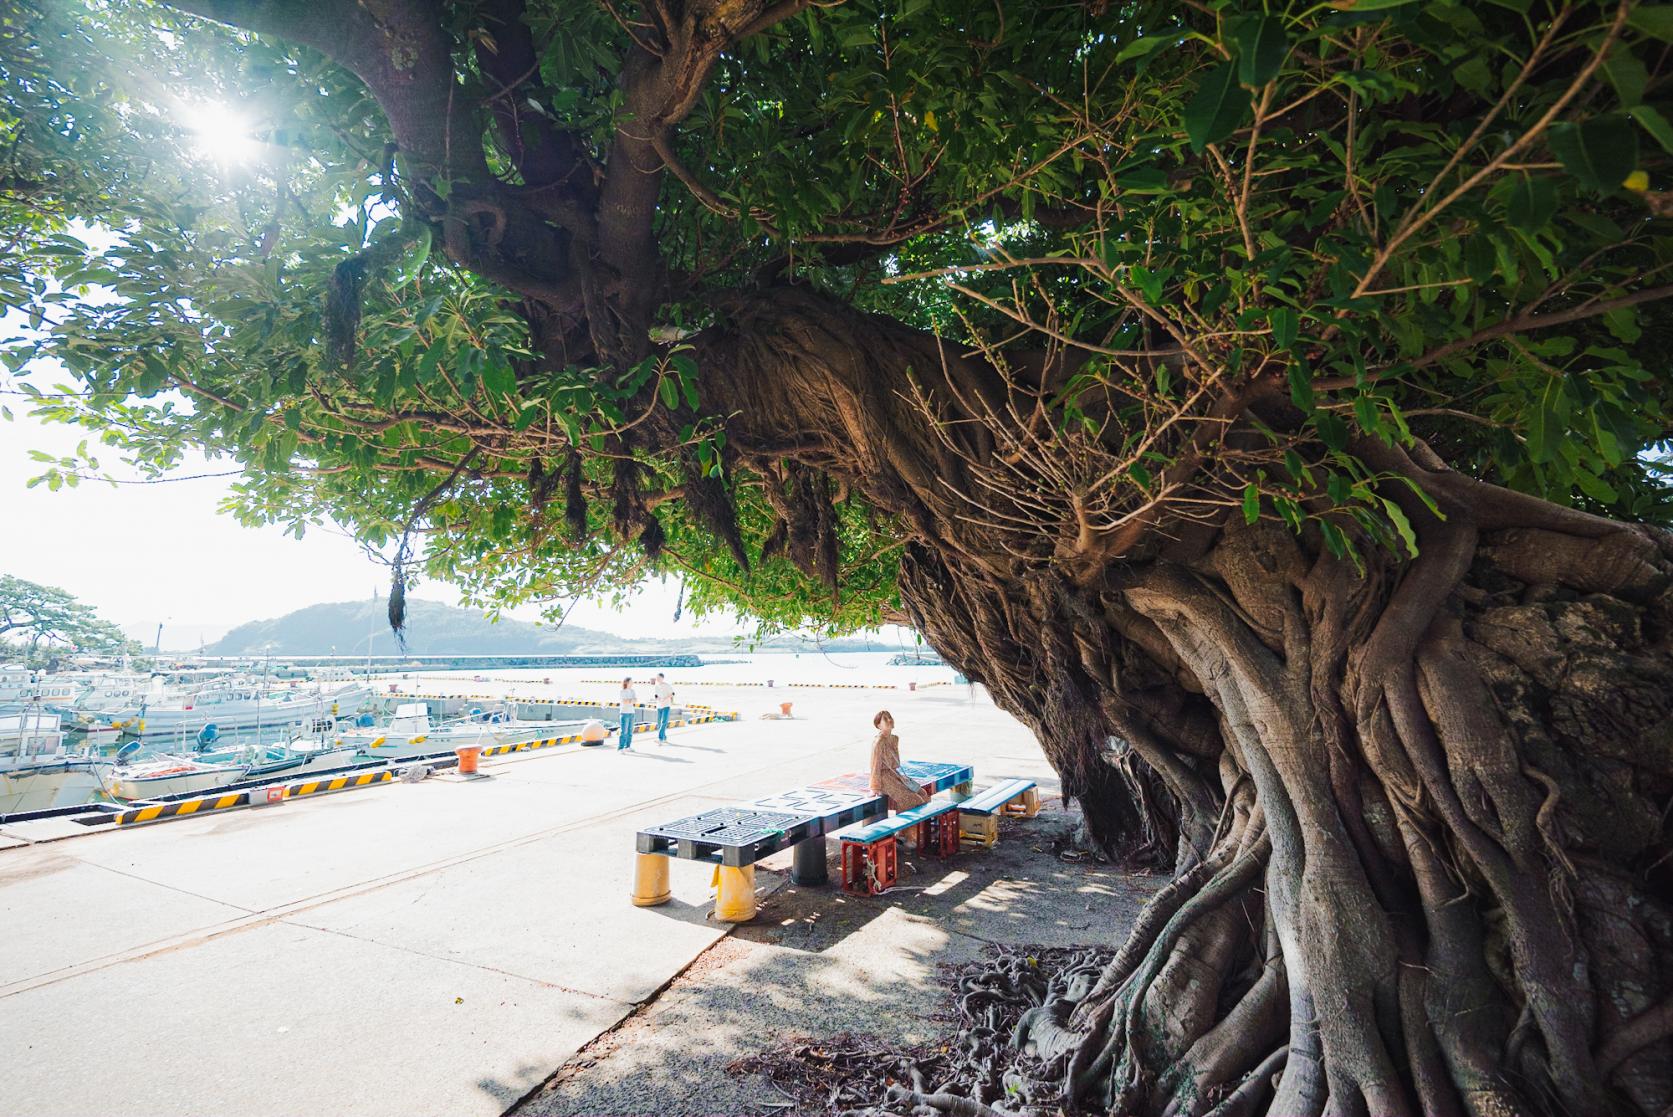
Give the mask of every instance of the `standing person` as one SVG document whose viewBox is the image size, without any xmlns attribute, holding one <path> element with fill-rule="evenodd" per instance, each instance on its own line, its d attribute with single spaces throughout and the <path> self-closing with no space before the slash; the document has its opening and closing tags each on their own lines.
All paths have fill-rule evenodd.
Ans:
<svg viewBox="0 0 1673 1117">
<path fill-rule="evenodd" d="M 897 812 L 927 803 L 930 798 L 920 786 L 907 779 L 900 771 L 899 739 L 893 732 L 895 724 L 891 713 L 884 709 L 874 717 L 874 727 L 879 730 L 872 749 L 870 769 L 870 787 L 873 792 L 887 795 L 889 809 Z"/>
<path fill-rule="evenodd" d="M 631 749 L 638 696 L 632 686 L 631 676 L 623 679 L 620 697 L 620 728 L 618 740 L 618 751 Z"/>
<path fill-rule="evenodd" d="M 660 672 L 655 676 L 654 690 L 656 711 L 656 722 L 659 742 L 666 744 L 674 693 L 664 674 Z"/>
</svg>

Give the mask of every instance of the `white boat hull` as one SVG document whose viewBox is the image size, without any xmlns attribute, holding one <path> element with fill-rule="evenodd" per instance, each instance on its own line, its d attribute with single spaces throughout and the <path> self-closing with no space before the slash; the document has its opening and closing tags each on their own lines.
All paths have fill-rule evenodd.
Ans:
<svg viewBox="0 0 1673 1117">
<path fill-rule="evenodd" d="M 314 692 L 300 692 L 261 702 L 245 701 L 210 703 L 190 707 L 164 706 L 130 706 L 104 711 L 81 711 L 98 723 L 111 725 L 135 736 L 193 734 L 212 724 L 221 732 L 265 726 L 281 726 L 306 722 L 319 718 L 350 715 L 373 696 L 368 688 L 354 687 L 339 693 L 322 695 Z"/>
<path fill-rule="evenodd" d="M 239 781 L 246 770 L 244 765 L 193 767 L 183 765 L 180 771 L 165 771 L 148 774 L 126 775 L 118 769 L 111 781 L 110 790 L 115 797 L 128 800 L 140 800 L 201 791 Z"/>
<path fill-rule="evenodd" d="M 4 815 L 76 805 L 90 801 L 106 786 L 94 764 L 69 762 L 64 764 L 0 771 L 0 815 Z"/>
<path fill-rule="evenodd" d="M 356 748 L 349 746 L 333 746 L 300 755 L 289 760 L 256 765 L 249 769 L 241 779 L 271 779 L 275 782 L 286 781 L 311 773 L 350 767 L 364 759 Z"/>
</svg>

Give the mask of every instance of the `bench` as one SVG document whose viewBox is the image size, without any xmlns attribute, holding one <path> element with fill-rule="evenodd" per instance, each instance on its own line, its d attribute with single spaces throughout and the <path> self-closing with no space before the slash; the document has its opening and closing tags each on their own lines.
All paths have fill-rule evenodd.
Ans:
<svg viewBox="0 0 1673 1117">
<path fill-rule="evenodd" d="M 754 864 L 763 858 L 793 846 L 795 862 L 791 877 L 799 883 L 822 883 L 825 871 L 825 835 L 840 828 L 887 814 L 887 799 L 873 792 L 813 787 L 798 789 L 735 807 L 719 808 L 641 830 L 636 835 L 636 872 L 632 902 L 637 906 L 656 906 L 670 900 L 669 862 L 674 859 L 701 861 L 715 866 L 717 891 L 716 917 L 729 922 L 746 922 L 755 915 Z"/>
<path fill-rule="evenodd" d="M 1024 779 L 1009 779 L 992 786 L 957 804 L 960 815 L 960 840 L 974 847 L 987 848 L 995 844 L 998 836 L 998 819 L 1001 815 L 1013 817 L 1034 817 L 1039 811 L 1039 802 L 1036 782 Z"/>
<path fill-rule="evenodd" d="M 758 860 L 785 849 L 793 849 L 792 881 L 805 886 L 826 883 L 826 836 L 853 824 L 888 816 L 887 799 L 870 789 L 867 773 L 849 773 L 806 787 L 730 807 L 718 808 L 638 831 L 636 839 L 636 868 L 632 902 L 638 906 L 657 906 L 671 899 L 669 864 L 674 859 L 702 861 L 715 867 L 718 890 L 716 917 L 729 922 L 744 922 L 755 916 L 754 865 Z M 901 766 L 902 774 L 931 794 L 950 790 L 955 800 L 969 793 L 974 772 L 970 766 L 942 763 L 908 763 Z M 933 838 L 956 851 L 956 827 L 948 814 L 947 835 L 937 831 Z"/>
<path fill-rule="evenodd" d="M 864 895 L 879 895 L 898 882 L 898 836 L 906 831 L 916 830 L 919 853 L 934 853 L 944 858 L 957 852 L 959 839 L 956 800 L 933 800 L 841 836 L 843 889 L 849 892 Z"/>
</svg>

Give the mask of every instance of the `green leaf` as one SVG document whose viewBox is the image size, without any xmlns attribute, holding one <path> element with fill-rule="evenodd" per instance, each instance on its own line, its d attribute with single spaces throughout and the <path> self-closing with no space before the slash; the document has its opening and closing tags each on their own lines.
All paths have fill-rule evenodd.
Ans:
<svg viewBox="0 0 1673 1117">
<path fill-rule="evenodd" d="M 1346 539 L 1341 530 L 1328 520 L 1320 520 L 1319 524 L 1328 550 L 1336 557 L 1341 558 L 1346 554 Z"/>
<path fill-rule="evenodd" d="M 1116 184 L 1119 190 L 1126 193 L 1141 194 L 1163 194 L 1168 188 L 1168 179 L 1163 171 L 1155 167 L 1137 167 L 1132 170 L 1120 172 L 1116 178 Z"/>
<path fill-rule="evenodd" d="M 1348 431 L 1345 422 L 1336 414 L 1326 411 L 1319 411 L 1314 416 L 1314 422 L 1321 439 L 1329 449 L 1340 452 L 1346 449 L 1348 441 Z"/>
<path fill-rule="evenodd" d="M 1649 74 L 1643 63 L 1621 44 L 1617 44 L 1603 64 L 1604 73 L 1617 93 L 1623 107 L 1631 107 L 1640 103 L 1649 80 Z"/>
<path fill-rule="evenodd" d="M 686 355 L 676 355 L 671 358 L 670 364 L 679 378 L 680 386 L 686 405 L 694 410 L 698 407 L 699 397 L 697 386 L 697 369 L 696 362 Z"/>
<path fill-rule="evenodd" d="M 1270 317 L 1274 346 L 1278 351 L 1286 351 L 1293 347 L 1298 331 L 1299 319 L 1295 310 L 1288 307 L 1278 307 L 1271 312 Z"/>
<path fill-rule="evenodd" d="M 1587 496 L 1601 503 L 1612 504 L 1619 500 L 1619 493 L 1606 482 L 1585 468 L 1579 468 L 1574 471 L 1573 479 L 1577 487 Z"/>
<path fill-rule="evenodd" d="M 676 409 L 678 402 L 678 389 L 673 376 L 663 376 L 658 383 L 658 393 L 663 406 L 670 410 Z"/>
<path fill-rule="evenodd" d="M 539 401 L 530 401 L 525 403 L 522 410 L 513 423 L 513 429 L 520 431 L 528 429 L 543 415 L 544 409 Z"/>
<path fill-rule="evenodd" d="M 1305 413 L 1313 412 L 1315 402 L 1310 370 L 1304 362 L 1292 361 L 1287 368 L 1287 374 L 1292 402 Z"/>
<path fill-rule="evenodd" d="M 1398 7 L 1415 2 L 1415 0 L 1332 0 L 1330 6 L 1340 10 L 1355 12 L 1362 12 L 1382 10 Z"/>
<path fill-rule="evenodd" d="M 1386 515 L 1405 546 L 1409 556 L 1415 558 L 1419 555 L 1415 533 L 1409 519 L 1399 505 L 1386 498 L 1379 497 Z"/>
<path fill-rule="evenodd" d="M 1593 118 L 1578 124 L 1566 123 L 1555 125 L 1550 129 L 1549 144 L 1564 166 L 1582 184 L 1599 191 L 1611 191 L 1617 188 L 1638 165 L 1638 135 L 1623 114 L 1610 114 Z"/>
<path fill-rule="evenodd" d="M 1243 21 L 1234 34 L 1238 49 L 1238 77 L 1242 84 L 1258 88 L 1273 80 L 1279 74 L 1290 47 L 1288 36 L 1280 19 L 1271 15 Z"/>
<path fill-rule="evenodd" d="M 428 225 L 418 225 L 415 236 L 404 252 L 398 266 L 398 283 L 409 282 L 417 277 L 428 257 L 432 247 L 432 233 Z"/>
<path fill-rule="evenodd" d="M 1386 431 L 1374 397 L 1367 395 L 1360 395 L 1355 398 L 1353 402 L 1355 416 L 1360 428 L 1368 434 L 1377 435 L 1387 443 L 1393 444 Z"/>
<path fill-rule="evenodd" d="M 1673 41 L 1673 5 L 1663 4 L 1638 5 L 1628 14 L 1627 21 L 1629 26 L 1655 38 L 1665 41 Z"/>
<path fill-rule="evenodd" d="M 1148 302 L 1155 306 L 1160 303 L 1164 278 L 1159 274 L 1141 265 L 1136 265 L 1129 269 L 1129 274 L 1144 294 Z"/>
<path fill-rule="evenodd" d="M 1514 227 L 1531 232 L 1545 227 L 1554 215 L 1557 204 L 1555 187 L 1549 179 L 1522 176 L 1511 180 L 1506 210 L 1507 219 Z"/>
<path fill-rule="evenodd" d="M 1618 307 L 1602 315 L 1603 322 L 1611 334 L 1626 344 L 1635 344 L 1643 332 L 1638 323 L 1636 310 L 1632 307 Z"/>
<path fill-rule="evenodd" d="M 1563 413 L 1566 409 L 1563 379 L 1550 375 L 1542 385 L 1534 406 L 1529 413 L 1527 435 L 1529 456 L 1536 462 L 1550 461 L 1555 457 L 1563 430 Z"/>
<path fill-rule="evenodd" d="M 1253 524 L 1258 521 L 1260 514 L 1260 495 L 1257 487 L 1252 483 L 1246 486 L 1243 493 L 1242 502 L 1243 517 L 1247 524 Z"/>
<path fill-rule="evenodd" d="M 1129 43 L 1118 52 L 1115 60 L 1117 64 L 1146 56 L 1162 47 L 1174 44 L 1180 41 L 1180 36 L 1177 32 L 1140 37 Z"/>
<path fill-rule="evenodd" d="M 1184 110 L 1184 126 L 1193 150 L 1200 153 L 1210 144 L 1218 142 L 1233 133 L 1249 112 L 1251 104 L 1249 92 L 1238 84 L 1235 64 L 1226 61 L 1204 76 Z"/>
<path fill-rule="evenodd" d="M 517 396 L 517 383 L 515 373 L 508 364 L 495 360 L 488 361 L 481 371 L 482 383 L 491 395 Z"/>
<path fill-rule="evenodd" d="M 1649 133 L 1666 152 L 1673 153 L 1673 127 L 1662 113 L 1650 106 L 1641 104 L 1630 109 L 1628 115 Z"/>
</svg>

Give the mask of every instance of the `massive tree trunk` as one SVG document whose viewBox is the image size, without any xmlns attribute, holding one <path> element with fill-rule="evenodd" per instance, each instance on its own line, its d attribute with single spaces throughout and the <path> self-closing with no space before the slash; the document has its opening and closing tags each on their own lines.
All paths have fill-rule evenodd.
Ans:
<svg viewBox="0 0 1673 1117">
<path fill-rule="evenodd" d="M 1035 528 L 1002 529 L 1031 503 L 983 473 L 1019 456 L 1007 416 L 1024 416 L 1049 373 L 1001 375 L 981 358 L 942 351 L 932 338 L 791 291 L 752 300 L 702 340 L 703 361 L 732 395 L 734 452 L 779 487 L 780 513 L 815 536 L 829 490 L 793 484 L 798 471 L 817 471 L 897 515 L 910 540 L 902 574 L 902 602 L 931 644 L 1034 730 L 1097 840 L 1116 851 L 1170 863 L 1176 873 L 1093 988 L 1069 987 L 1018 1030 L 1010 1095 L 981 1102 L 1142 1114 L 1663 1113 L 1673 1101 L 1673 913 L 1667 817 L 1673 787 L 1673 548 L 1666 534 L 1595 518 L 1458 476 L 1423 448 L 1357 447 L 1367 460 L 1429 493 L 1439 517 L 1400 483 L 1387 487 L 1418 529 L 1416 560 L 1369 548 L 1364 569 L 1331 555 L 1315 532 L 1236 517 L 1155 528 L 1145 543 L 1116 555 L 1065 541 L 1039 498 Z"/>
<path fill-rule="evenodd" d="M 1665 534 L 1593 518 L 1459 476 L 1422 444 L 1349 446 L 1417 534 L 1415 559 L 1360 539 L 1363 569 L 1341 557 L 1340 502 L 1297 485 L 1290 527 L 1247 516 L 1235 472 L 1282 442 L 1305 449 L 1308 426 L 1281 386 L 1289 341 L 1248 367 L 1157 326 L 1156 295 L 1131 299 L 1141 350 L 1123 350 L 1123 375 L 1155 381 L 1163 357 L 1194 362 L 1196 408 L 1127 389 L 1141 432 L 1120 431 L 1115 407 L 1067 421 L 1063 353 L 986 357 L 794 287 L 714 297 L 715 323 L 691 339 L 701 371 L 702 408 L 646 408 L 606 437 L 618 531 L 655 556 L 663 538 L 633 455 L 682 455 L 685 505 L 745 562 L 725 485 L 683 460 L 695 422 L 723 421 L 726 465 L 766 491 L 786 554 L 838 592 L 837 500 L 858 493 L 905 535 L 901 601 L 929 642 L 1035 731 L 1098 843 L 1176 872 L 1096 983 L 1066 982 L 1017 1032 L 1009 1095 L 978 1102 L 1155 1114 L 1662 1113 L 1673 1101 L 1673 850 L 1667 834 L 1673 784 L 1673 546 Z M 802 0 L 731 0 L 644 6 L 617 76 L 621 102 L 608 146 L 556 125 L 537 101 L 540 49 L 520 0 L 484 2 L 471 81 L 457 73 L 452 8 L 398 0 L 322 5 L 254 0 L 172 0 L 180 8 L 311 46 L 359 76 L 381 106 L 402 159 L 403 216 L 426 226 L 449 259 L 512 291 L 546 369 L 594 368 L 624 384 L 649 356 L 661 304 L 711 299 L 734 254 L 705 282 L 672 266 L 657 238 L 665 168 L 718 214 L 730 207 L 678 164 L 673 145 L 725 51 L 808 7 Z M 1422 208 L 1530 74 L 1570 63 L 1541 51 L 1567 27 L 1565 6 L 1506 93 L 1408 214 L 1349 297 L 1368 296 L 1393 252 L 1447 203 Z M 902 223 L 905 189 L 886 227 L 825 242 L 871 254 L 1004 199 L 991 192 Z M 1633 11 L 1625 2 L 1575 84 L 1454 197 L 1529 147 L 1581 92 Z M 1577 320 L 1569 311 L 1539 311 L 1561 283 L 1507 321 L 1428 351 L 1427 362 L 1512 331 Z M 521 461 L 531 448 L 485 418 L 434 499 L 484 448 Z M 352 343 L 365 252 L 345 261 L 333 333 Z M 570 522 L 586 526 L 578 437 L 566 444 Z M 1237 215 L 1250 264 L 1262 268 L 1247 219 L 1253 163 L 1246 156 Z M 1587 316 L 1667 295 L 1665 288 L 1608 299 L 1587 291 Z M 488 102 L 507 169 L 478 142 L 478 109 Z M 1129 435 L 1155 452 L 1156 483 L 1135 479 Z M 738 252 L 767 226 L 739 213 Z M 1324 240 L 1319 272 L 1352 270 Z M 1089 154 L 1119 151 L 1096 125 Z M 1334 324 L 1309 345 L 1346 345 Z M 786 272 L 776 264 L 750 268 L 763 283 Z"/>
</svg>

